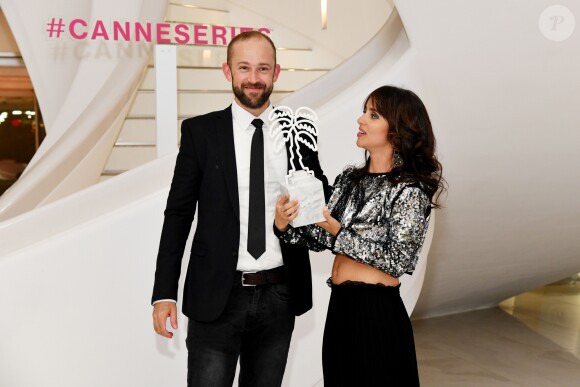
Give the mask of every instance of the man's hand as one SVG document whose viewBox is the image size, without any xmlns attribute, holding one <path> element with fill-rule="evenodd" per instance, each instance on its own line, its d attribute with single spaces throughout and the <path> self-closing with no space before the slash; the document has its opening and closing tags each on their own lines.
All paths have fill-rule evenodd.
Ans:
<svg viewBox="0 0 580 387">
<path fill-rule="evenodd" d="M 323 210 L 323 216 L 324 216 L 326 220 L 322 222 L 317 223 L 317 225 L 329 232 L 332 236 L 336 236 L 340 230 L 341 229 L 341 225 L 336 219 L 331 216 L 329 209 L 325 207 Z"/>
<path fill-rule="evenodd" d="M 298 200 L 289 201 L 290 196 L 287 192 L 285 195 L 281 196 L 278 200 L 276 204 L 276 209 L 275 218 L 274 222 L 277 229 L 283 232 L 287 230 L 289 223 L 298 216 L 298 212 L 299 206 Z"/>
<path fill-rule="evenodd" d="M 177 320 L 177 310 L 176 303 L 171 301 L 164 301 L 155 303 L 153 311 L 153 321 L 155 332 L 163 337 L 172 338 L 174 334 L 166 329 L 166 324 L 167 318 L 170 318 L 170 322 L 173 329 L 178 329 Z"/>
</svg>

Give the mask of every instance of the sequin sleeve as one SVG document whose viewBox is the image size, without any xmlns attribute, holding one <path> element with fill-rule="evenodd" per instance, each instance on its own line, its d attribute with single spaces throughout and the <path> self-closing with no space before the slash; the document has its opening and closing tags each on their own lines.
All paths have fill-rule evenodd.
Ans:
<svg viewBox="0 0 580 387">
<path fill-rule="evenodd" d="M 335 237 L 319 226 L 313 224 L 296 228 L 290 227 L 283 233 L 279 231 L 275 228 L 275 233 L 283 242 L 293 244 L 299 244 L 307 246 L 311 251 L 322 251 L 327 249 L 332 250 L 335 242 Z M 339 200 L 344 194 L 345 189 L 348 184 L 347 174 L 349 169 L 336 177 L 335 181 L 331 189 L 332 193 L 327 206 L 331 210 L 336 207 Z"/>
<path fill-rule="evenodd" d="M 430 202 L 427 196 L 421 189 L 414 187 L 404 187 L 393 203 L 388 222 L 389 231 L 385 241 L 372 240 L 364 237 L 349 227 L 345 227 L 337 234 L 333 251 L 351 257 L 357 261 L 365 263 L 377 268 L 395 277 L 399 277 L 405 273 L 413 272 L 417 263 L 419 251 L 423 243 L 428 225 L 428 219 L 426 215 L 430 208 Z"/>
<path fill-rule="evenodd" d="M 283 233 L 276 233 L 283 242 L 293 244 L 298 244 L 306 246 L 309 250 L 316 251 L 323 251 L 327 249 L 332 249 L 332 245 L 334 244 L 334 237 L 322 228 L 316 225 L 310 225 L 297 228 L 290 227 Z"/>
</svg>

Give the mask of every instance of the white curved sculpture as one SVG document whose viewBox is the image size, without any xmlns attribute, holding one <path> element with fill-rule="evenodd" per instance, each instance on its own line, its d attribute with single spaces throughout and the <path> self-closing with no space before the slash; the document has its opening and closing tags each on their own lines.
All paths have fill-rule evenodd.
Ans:
<svg viewBox="0 0 580 387">
<path fill-rule="evenodd" d="M 131 103 L 131 98 L 140 81 L 142 71 L 149 58 L 149 43 L 116 43 L 90 39 L 76 40 L 67 35 L 68 22 L 79 18 L 91 25 L 99 20 L 110 20 L 112 13 L 117 20 L 133 20 L 162 21 L 168 0 L 130 0 L 120 3 L 114 0 L 92 0 L 74 1 L 62 0 L 40 1 L 0 0 L 0 4 L 18 44 L 32 81 L 43 115 L 47 135 L 22 176 L 0 199 L 0 220 L 7 219 L 91 185 L 97 182 L 103 169 Z M 54 18 L 58 22 L 62 19 L 64 33 L 58 38 L 56 32 L 50 36 L 48 30 L 59 28 L 46 25 Z"/>
</svg>

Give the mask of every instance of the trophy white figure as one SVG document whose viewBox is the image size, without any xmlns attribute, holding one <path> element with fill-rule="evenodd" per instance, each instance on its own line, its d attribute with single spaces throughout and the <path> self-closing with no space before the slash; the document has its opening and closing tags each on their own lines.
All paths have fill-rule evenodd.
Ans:
<svg viewBox="0 0 580 387">
<path fill-rule="evenodd" d="M 270 128 L 270 136 L 274 138 L 274 142 L 277 152 L 288 143 L 290 167 L 289 171 L 281 185 L 284 193 L 288 192 L 291 200 L 298 199 L 300 206 L 298 216 L 290 223 L 294 228 L 323 221 L 325 220 L 322 211 L 325 204 L 324 190 L 321 181 L 315 177 L 314 172 L 304 165 L 302 159 L 301 147 L 305 146 L 314 152 L 318 151 L 317 142 L 318 131 L 314 122 L 318 118 L 315 112 L 307 107 L 300 107 L 294 112 L 290 107 L 282 106 L 276 108 L 270 113 L 269 118 L 272 124 Z"/>
</svg>

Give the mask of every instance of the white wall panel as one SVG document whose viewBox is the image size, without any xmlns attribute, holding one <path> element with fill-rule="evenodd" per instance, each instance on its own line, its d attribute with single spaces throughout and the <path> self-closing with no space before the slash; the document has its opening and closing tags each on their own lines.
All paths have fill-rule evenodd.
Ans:
<svg viewBox="0 0 580 387">
<path fill-rule="evenodd" d="M 110 156 L 105 167 L 105 170 L 125 171 L 137 167 L 155 159 L 157 156 L 155 147 L 134 146 L 136 147 L 114 147 L 111 152 Z"/>
<path fill-rule="evenodd" d="M 156 140 L 156 125 L 154 119 L 130 119 L 124 121 L 123 126 L 116 142 L 125 142 L 146 141 L 154 144 Z"/>
</svg>

